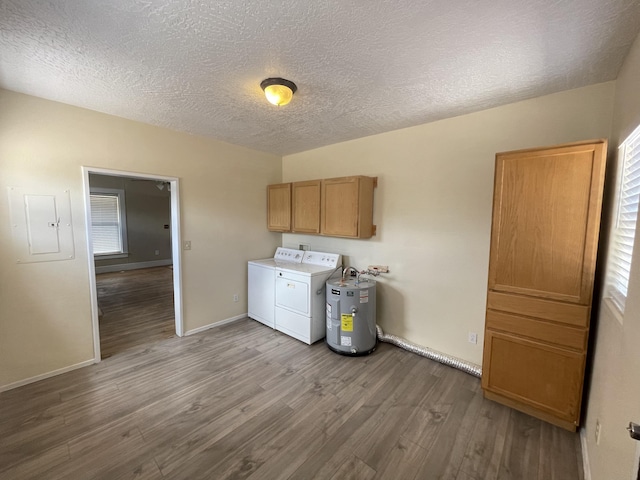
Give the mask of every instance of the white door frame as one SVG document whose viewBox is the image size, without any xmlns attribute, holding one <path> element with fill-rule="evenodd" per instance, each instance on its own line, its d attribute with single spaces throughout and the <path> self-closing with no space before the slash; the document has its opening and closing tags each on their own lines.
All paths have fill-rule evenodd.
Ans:
<svg viewBox="0 0 640 480">
<path fill-rule="evenodd" d="M 91 231 L 91 217 L 89 173 L 98 174 L 169 182 L 171 193 L 171 226 L 174 300 L 175 312 L 175 325 L 176 335 L 180 337 L 184 336 L 183 317 L 181 267 L 181 250 L 179 188 L 179 178 L 158 175 L 83 166 L 83 188 L 85 208 L 85 225 L 90 287 L 94 350 L 94 363 L 101 362 L 99 325 L 99 316 L 94 258 L 92 254 L 93 250 L 93 241 Z"/>
</svg>

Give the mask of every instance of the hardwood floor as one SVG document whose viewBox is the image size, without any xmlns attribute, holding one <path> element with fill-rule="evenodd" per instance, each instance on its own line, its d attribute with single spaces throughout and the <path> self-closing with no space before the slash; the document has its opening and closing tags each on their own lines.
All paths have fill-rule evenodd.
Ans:
<svg viewBox="0 0 640 480">
<path fill-rule="evenodd" d="M 437 479 L 468 480 L 509 479 L 566 480 L 583 478 L 578 435 L 562 430 L 483 398 L 479 379 L 384 343 L 371 356 L 354 358 L 334 354 L 321 342 L 309 346 L 247 319 L 187 337 L 176 337 L 133 348 L 97 364 L 0 394 L 0 479 L 224 479 Z"/>
<path fill-rule="evenodd" d="M 125 351 L 130 348 L 159 341 L 175 335 L 175 318 L 173 296 L 173 270 L 169 267 L 156 267 L 150 268 L 100 274 L 96 276 L 98 304 L 102 312 L 99 322 L 100 330 L 101 358 L 104 359 L 114 354 Z"/>
</svg>

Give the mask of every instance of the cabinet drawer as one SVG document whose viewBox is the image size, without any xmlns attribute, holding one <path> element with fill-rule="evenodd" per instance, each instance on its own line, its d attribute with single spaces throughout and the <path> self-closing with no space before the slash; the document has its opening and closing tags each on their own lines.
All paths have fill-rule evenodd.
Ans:
<svg viewBox="0 0 640 480">
<path fill-rule="evenodd" d="M 485 337 L 485 353 L 482 383 L 484 389 L 501 395 L 553 415 L 568 422 L 575 422 L 579 418 L 585 357 L 585 353 L 579 353 L 551 346 L 487 329 Z"/>
<path fill-rule="evenodd" d="M 575 326 L 587 327 L 589 323 L 590 309 L 588 306 L 572 304 L 531 297 L 489 291 L 487 298 L 487 309 L 497 310 L 505 312 L 518 313 L 520 314 Z"/>
<path fill-rule="evenodd" d="M 581 352 L 586 350 L 587 342 L 587 330 L 583 328 L 568 327 L 566 326 L 512 314 L 490 310 L 487 310 L 486 319 L 486 328 L 518 335 L 558 346 L 565 347 L 577 350 Z"/>
</svg>

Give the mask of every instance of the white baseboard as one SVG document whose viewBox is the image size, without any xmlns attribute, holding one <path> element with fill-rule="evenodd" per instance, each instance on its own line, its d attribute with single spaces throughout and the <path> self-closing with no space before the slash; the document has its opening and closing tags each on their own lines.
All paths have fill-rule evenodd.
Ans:
<svg viewBox="0 0 640 480">
<path fill-rule="evenodd" d="M 187 336 L 201 332 L 212 328 L 217 327 L 237 321 L 243 319 L 247 317 L 247 313 L 243 313 L 243 314 L 223 320 L 194 329 L 186 331 L 184 336 Z"/>
<path fill-rule="evenodd" d="M 582 455 L 583 462 L 584 480 L 591 480 L 590 462 L 589 461 L 587 446 L 586 433 L 586 428 L 582 427 L 580 430 L 580 436 Z"/>
<path fill-rule="evenodd" d="M 5 385 L 0 386 L 0 392 L 7 391 L 13 389 L 32 383 L 75 370 L 83 367 L 91 365 L 95 363 L 94 358 L 77 364 L 72 365 L 56 370 L 18 381 Z"/>
<path fill-rule="evenodd" d="M 133 270 L 138 269 L 172 265 L 173 263 L 172 259 L 166 259 L 162 260 L 158 260 L 143 262 L 138 262 L 121 264 L 100 266 L 95 266 L 95 274 L 105 273 L 128 270 Z"/>
<path fill-rule="evenodd" d="M 0 392 L 11 390 L 22 386 L 42 380 L 90 365 L 94 364 L 96 360 L 92 359 L 86 361 L 32 377 L 5 385 L 0 385 Z M 185 336 L 192 335 L 212 328 L 217 327 L 237 321 L 246 318 L 248 314 L 245 313 L 226 319 L 185 332 Z"/>
</svg>

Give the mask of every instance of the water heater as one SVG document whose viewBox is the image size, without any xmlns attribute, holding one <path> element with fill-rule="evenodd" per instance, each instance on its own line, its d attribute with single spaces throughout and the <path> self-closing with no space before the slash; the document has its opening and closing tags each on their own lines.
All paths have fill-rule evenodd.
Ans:
<svg viewBox="0 0 640 480">
<path fill-rule="evenodd" d="M 376 282 L 370 278 L 352 278 L 346 279 L 330 279 L 326 284 L 326 342 L 329 348 L 334 352 L 346 355 L 366 355 L 374 351 L 377 343 L 376 326 Z"/>
</svg>

